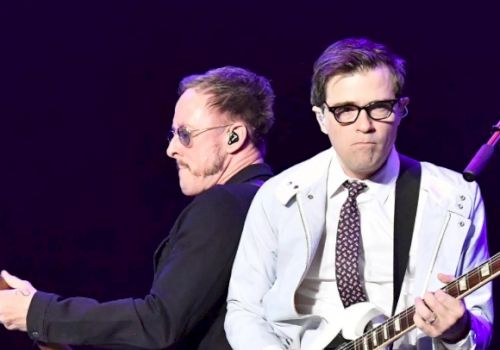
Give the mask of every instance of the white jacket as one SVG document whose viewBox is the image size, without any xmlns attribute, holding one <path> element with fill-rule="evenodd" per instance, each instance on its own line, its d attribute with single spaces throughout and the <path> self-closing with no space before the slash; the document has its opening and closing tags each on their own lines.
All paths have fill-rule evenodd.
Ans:
<svg viewBox="0 0 500 350">
<path fill-rule="evenodd" d="M 300 341 L 304 323 L 315 324 L 319 349 L 325 347 L 335 336 L 344 316 L 339 315 L 337 325 L 328 325 L 321 317 L 298 315 L 294 305 L 294 295 L 312 261 L 325 226 L 327 175 L 330 162 L 334 153 L 332 148 L 285 171 L 266 182 L 258 192 L 249 211 L 233 268 L 228 295 L 228 310 L 225 323 L 226 335 L 234 350 L 283 349 L 300 349 Z M 413 241 L 418 240 L 418 255 L 409 257 L 418 263 L 413 282 L 405 279 L 398 305 L 398 311 L 402 310 L 402 300 L 413 300 L 427 290 L 437 290 L 443 286 L 437 279 L 438 272 L 459 276 L 486 260 L 489 256 L 487 245 L 483 203 L 477 183 L 466 183 L 458 173 L 422 161 L 422 175 Z M 490 338 L 493 313 L 491 287 L 491 282 L 465 298 L 466 307 L 472 312 L 472 330 L 463 349 L 475 348 L 484 349 Z M 431 340 L 421 332 L 418 337 L 418 349 L 426 349 L 443 347 L 437 340 Z M 408 282 L 412 287 L 411 295 L 403 293 Z M 401 343 L 399 349 L 415 348 Z"/>
</svg>

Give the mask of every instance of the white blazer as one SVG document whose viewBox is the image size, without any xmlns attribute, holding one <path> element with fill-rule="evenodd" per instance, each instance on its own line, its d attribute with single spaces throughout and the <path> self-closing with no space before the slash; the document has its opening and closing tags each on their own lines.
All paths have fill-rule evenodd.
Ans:
<svg viewBox="0 0 500 350">
<path fill-rule="evenodd" d="M 233 349 L 300 349 L 300 340 L 306 324 L 317 332 L 317 348 L 322 349 L 333 339 L 341 327 L 344 316 L 339 313 L 338 324 L 329 324 L 320 316 L 305 316 L 297 313 L 294 303 L 295 293 L 311 264 L 325 226 L 328 168 L 334 153 L 333 149 L 329 149 L 289 169 L 267 181 L 258 192 L 249 210 L 234 264 L 228 294 L 228 307 L 225 325 L 226 334 Z M 422 161 L 422 175 L 413 241 L 417 240 L 417 256 L 409 256 L 417 263 L 413 281 L 404 280 L 397 311 L 405 307 L 403 300 L 414 300 L 415 296 L 421 296 L 427 290 L 435 290 L 443 286 L 436 278 L 438 272 L 459 276 L 486 260 L 489 256 L 487 245 L 483 202 L 477 184 L 465 182 L 460 174 Z M 493 315 L 491 283 L 466 297 L 465 302 L 472 315 L 472 330 L 463 349 L 475 348 L 484 350 L 490 338 Z M 438 349 L 442 347 L 441 343 L 419 334 L 417 345 L 400 343 L 399 348 Z"/>
</svg>

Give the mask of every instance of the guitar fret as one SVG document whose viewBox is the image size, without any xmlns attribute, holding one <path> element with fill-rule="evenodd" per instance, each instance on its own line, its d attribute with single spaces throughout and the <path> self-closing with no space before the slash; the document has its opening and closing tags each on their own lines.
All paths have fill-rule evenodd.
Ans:
<svg viewBox="0 0 500 350">
<path fill-rule="evenodd" d="M 467 284 L 467 279 L 464 275 L 464 277 L 460 278 L 458 282 L 459 282 L 459 290 L 462 292 L 467 290 L 468 289 Z"/>
<path fill-rule="evenodd" d="M 354 341 L 354 350 L 362 350 L 362 338 L 359 338 Z"/>
<path fill-rule="evenodd" d="M 482 278 L 489 276 L 491 273 L 490 265 L 488 262 L 481 267 L 480 273 Z"/>
<path fill-rule="evenodd" d="M 399 315 L 397 315 L 394 320 L 394 328 L 396 332 L 400 332 L 401 328 L 399 317 Z"/>
<path fill-rule="evenodd" d="M 377 336 L 377 332 L 375 331 L 373 332 L 372 333 L 372 342 L 375 347 L 378 345 Z"/>
<path fill-rule="evenodd" d="M 389 338 L 388 334 L 388 330 L 387 326 L 388 327 L 386 323 L 384 324 L 383 325 L 383 339 L 384 341 L 388 339 Z"/>
<path fill-rule="evenodd" d="M 368 339 L 367 337 L 363 337 L 363 349 L 365 350 L 369 350 Z"/>
</svg>

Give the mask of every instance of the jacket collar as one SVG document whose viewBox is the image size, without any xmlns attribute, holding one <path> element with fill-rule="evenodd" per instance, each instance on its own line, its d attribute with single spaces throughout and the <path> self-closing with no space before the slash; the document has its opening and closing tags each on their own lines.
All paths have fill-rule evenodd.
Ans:
<svg viewBox="0 0 500 350">
<path fill-rule="evenodd" d="M 344 181 L 349 179 L 342 170 L 337 158 L 337 155 L 333 148 L 329 148 L 310 159 L 298 164 L 287 170 L 282 175 L 283 179 L 277 186 L 276 193 L 278 200 L 285 206 L 298 192 L 316 192 L 319 186 L 323 190 L 323 185 L 327 183 L 327 178 L 329 177 L 327 193 L 330 196 L 336 194 Z M 399 159 L 397 151 L 393 148 L 386 163 L 372 178 L 365 181 L 372 192 L 381 202 L 387 200 L 390 190 L 393 188 L 399 172 Z"/>
<path fill-rule="evenodd" d="M 269 165 L 262 163 L 258 163 L 256 164 L 252 164 L 244 168 L 237 173 L 231 178 L 227 182 L 227 184 L 238 183 L 242 183 L 257 179 L 266 180 L 274 175 Z"/>
<path fill-rule="evenodd" d="M 303 162 L 292 167 L 281 174 L 282 180 L 279 182 L 275 193 L 280 203 L 285 205 L 300 192 L 308 192 L 316 188 L 318 185 L 324 187 L 324 191 L 326 191 L 326 180 L 329 168 L 334 152 L 332 147 Z"/>
</svg>

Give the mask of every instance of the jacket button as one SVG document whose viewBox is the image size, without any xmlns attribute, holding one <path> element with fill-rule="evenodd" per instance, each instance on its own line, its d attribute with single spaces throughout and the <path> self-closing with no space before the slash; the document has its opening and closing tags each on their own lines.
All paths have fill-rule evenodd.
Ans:
<svg viewBox="0 0 500 350">
<path fill-rule="evenodd" d="M 38 331 L 34 331 L 32 332 L 31 333 L 32 337 L 34 338 L 38 338 L 40 335 Z"/>
<path fill-rule="evenodd" d="M 307 198 L 309 199 L 313 199 L 314 198 L 312 194 L 308 194 Z"/>
<path fill-rule="evenodd" d="M 462 227 L 466 225 L 465 224 L 463 221 L 460 221 L 459 223 L 459 227 L 460 226 Z"/>
<path fill-rule="evenodd" d="M 460 203 L 457 205 L 459 209 L 463 209 L 463 205 Z"/>
<path fill-rule="evenodd" d="M 461 201 L 464 201 L 466 197 L 464 195 L 460 195 L 460 197 L 459 197 Z"/>
</svg>

